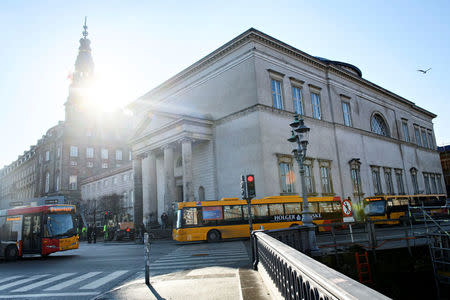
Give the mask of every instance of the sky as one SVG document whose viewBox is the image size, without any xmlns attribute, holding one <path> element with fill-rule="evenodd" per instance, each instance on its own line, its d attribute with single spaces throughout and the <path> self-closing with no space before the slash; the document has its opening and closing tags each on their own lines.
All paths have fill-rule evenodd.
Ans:
<svg viewBox="0 0 450 300">
<path fill-rule="evenodd" d="M 2 28 L 0 54 L 0 141 L 0 168 L 12 162 L 46 133 L 48 129 L 64 119 L 64 104 L 68 95 L 68 73 L 73 71 L 84 19 L 86 15 L 97 80 L 105 92 L 102 100 L 117 106 L 124 106 L 248 29 L 252 27 L 312 55 L 350 63 L 361 69 L 364 78 L 397 94 L 438 115 L 433 122 L 438 145 L 450 144 L 450 80 L 450 1 L 286 1 L 131 1 L 36 1 L 0 0 L 0 28 Z M 416 70 L 432 68 L 426 75 Z"/>
</svg>

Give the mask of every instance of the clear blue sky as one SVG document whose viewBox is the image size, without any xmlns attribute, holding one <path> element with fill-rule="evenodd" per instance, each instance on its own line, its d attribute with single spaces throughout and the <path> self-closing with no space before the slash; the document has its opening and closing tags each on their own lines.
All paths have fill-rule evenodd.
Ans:
<svg viewBox="0 0 450 300">
<path fill-rule="evenodd" d="M 64 118 L 64 105 L 68 92 L 67 74 L 73 68 L 81 35 L 84 16 L 88 16 L 89 33 L 97 75 L 111 91 L 108 95 L 112 100 L 125 105 L 249 28 L 253 27 L 312 55 L 348 62 L 362 69 L 363 77 L 414 102 L 418 105 L 437 114 L 434 124 L 438 144 L 450 144 L 450 74 L 450 1 L 320 1 L 201 1 L 33 1 L 1 0 L 0 5 L 0 22 L 2 45 L 0 49 L 0 99 L 1 103 L 0 118 L 1 137 L 0 167 L 13 161 L 33 144 L 52 126 Z M 416 69 L 431 67 L 431 71 L 425 75 L 418 73 Z"/>
</svg>

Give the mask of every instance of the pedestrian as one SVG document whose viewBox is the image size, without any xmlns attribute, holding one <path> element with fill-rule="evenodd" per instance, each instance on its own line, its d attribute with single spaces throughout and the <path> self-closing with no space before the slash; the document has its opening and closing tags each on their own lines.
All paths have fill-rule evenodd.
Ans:
<svg viewBox="0 0 450 300">
<path fill-rule="evenodd" d="M 92 226 L 90 223 L 88 226 L 87 233 L 87 237 L 88 243 L 91 243 L 92 241 Z"/>
<path fill-rule="evenodd" d="M 108 239 L 108 228 L 105 222 L 103 229 L 104 233 L 104 241 L 107 241 Z"/>
<path fill-rule="evenodd" d="M 167 216 L 166 212 L 163 212 L 161 216 L 162 225 L 162 229 L 166 229 L 167 227 L 168 220 L 168 216 Z"/>
<path fill-rule="evenodd" d="M 81 240 L 84 240 L 82 241 L 86 240 L 86 226 L 83 226 L 81 232 L 82 230 Z"/>
</svg>

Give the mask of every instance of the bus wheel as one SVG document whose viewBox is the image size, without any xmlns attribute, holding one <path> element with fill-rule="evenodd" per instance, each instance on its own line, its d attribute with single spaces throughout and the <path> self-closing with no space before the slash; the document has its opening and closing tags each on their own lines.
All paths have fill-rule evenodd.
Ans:
<svg viewBox="0 0 450 300">
<path fill-rule="evenodd" d="M 12 245 L 13 246 L 8 246 L 5 251 L 5 257 L 7 261 L 16 261 L 18 257 L 18 251 L 17 247 Z"/>
<path fill-rule="evenodd" d="M 207 241 L 211 243 L 212 242 L 218 242 L 221 238 L 220 232 L 216 230 L 210 230 L 207 235 Z"/>
</svg>

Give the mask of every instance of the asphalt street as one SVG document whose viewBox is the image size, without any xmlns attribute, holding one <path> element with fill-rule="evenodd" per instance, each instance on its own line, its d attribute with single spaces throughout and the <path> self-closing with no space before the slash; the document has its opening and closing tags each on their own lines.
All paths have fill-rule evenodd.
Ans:
<svg viewBox="0 0 450 300">
<path fill-rule="evenodd" d="M 65 252 L 55 253 L 45 258 L 38 256 L 29 256 L 14 262 L 0 261 L 0 299 L 93 299 L 125 283 L 133 280 L 142 275 L 144 267 L 144 248 L 142 244 L 126 243 L 106 243 L 100 242 L 93 244 L 82 242 L 79 249 Z M 223 266 L 235 268 L 249 265 L 248 241 L 229 241 L 212 244 L 202 242 L 196 243 L 182 244 L 167 240 L 152 241 L 151 248 L 151 263 L 150 267 L 152 276 L 177 274 L 181 271 L 211 266 Z"/>
</svg>

